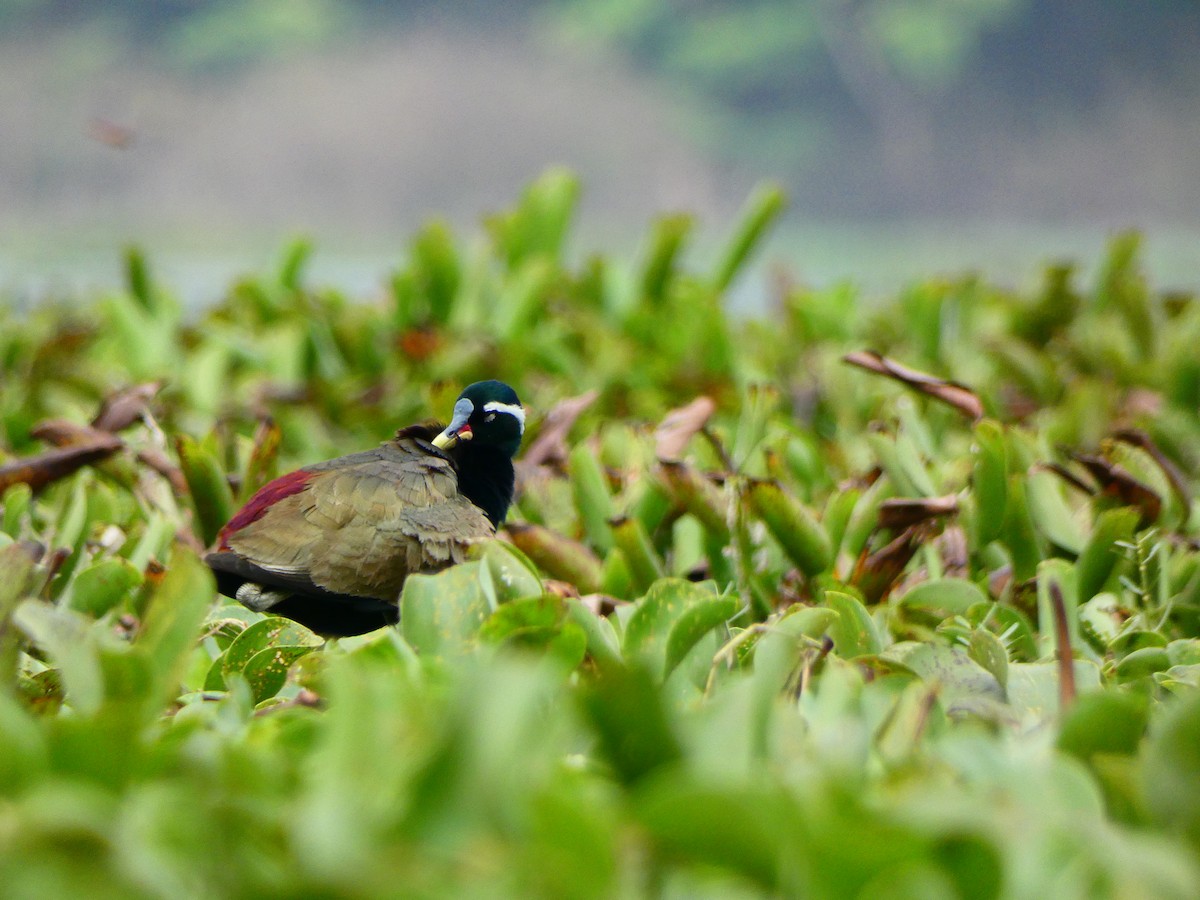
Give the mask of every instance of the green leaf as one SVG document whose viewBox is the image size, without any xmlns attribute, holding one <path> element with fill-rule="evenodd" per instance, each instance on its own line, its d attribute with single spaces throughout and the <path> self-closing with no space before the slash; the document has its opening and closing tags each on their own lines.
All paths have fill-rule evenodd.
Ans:
<svg viewBox="0 0 1200 900">
<path fill-rule="evenodd" d="M 295 651 L 289 650 L 281 656 L 280 662 L 284 675 L 291 662 L 303 655 L 299 650 L 309 651 L 323 643 L 322 639 L 296 622 L 276 616 L 268 616 L 262 620 L 249 626 L 236 637 L 221 657 L 222 679 L 227 680 L 231 675 L 240 674 L 249 680 L 252 676 L 259 681 L 259 687 L 266 689 L 278 675 L 270 664 L 270 653 L 281 648 L 299 648 Z M 265 652 L 269 656 L 263 657 L 259 655 Z M 257 660 L 252 668 L 252 660 Z"/>
<path fill-rule="evenodd" d="M 284 685 L 290 668 L 298 660 L 316 649 L 310 645 L 285 645 L 281 644 L 261 650 L 250 657 L 241 668 L 240 673 L 250 686 L 256 704 L 275 696 Z"/>
<path fill-rule="evenodd" d="M 832 543 L 822 527 L 800 503 L 783 492 L 778 485 L 770 482 L 757 481 L 751 483 L 748 490 L 749 500 L 755 514 L 760 518 L 794 564 L 810 578 L 829 570 L 833 559 Z"/>
<path fill-rule="evenodd" d="M 655 582 L 647 593 L 636 605 L 625 626 L 623 641 L 623 648 L 626 658 L 642 657 L 652 672 L 664 672 L 667 644 L 672 627 L 686 611 L 711 599 L 712 593 L 691 582 L 676 578 L 664 578 Z"/>
<path fill-rule="evenodd" d="M 207 545 L 215 541 L 219 529 L 232 517 L 235 508 L 232 493 L 224 472 L 214 452 L 204 445 L 187 435 L 178 435 L 176 441 L 180 464 L 196 511 L 201 537 Z"/>
<path fill-rule="evenodd" d="M 972 492 L 975 513 L 974 524 L 978 546 L 982 547 L 999 537 L 1007 506 L 1008 480 L 1007 450 L 1002 426 L 997 422 L 985 419 L 975 425 L 973 453 Z"/>
<path fill-rule="evenodd" d="M 77 572 L 70 585 L 68 602 L 72 609 L 97 617 L 102 615 L 117 605 L 135 588 L 142 584 L 143 573 L 126 559 L 119 557 L 106 557 Z"/>
<path fill-rule="evenodd" d="M 935 580 L 922 582 L 894 601 L 896 605 L 902 608 L 922 609 L 941 619 L 964 614 L 977 603 L 985 603 L 988 599 L 982 590 L 972 582 L 958 578 L 944 578 Z"/>
<path fill-rule="evenodd" d="M 1200 851 L 1200 793 L 1195 789 L 1200 780 L 1200 694 L 1192 693 L 1168 710 L 1162 722 L 1152 735 L 1146 750 L 1142 778 L 1146 809 L 1152 820 L 1185 835 L 1192 845 L 1193 851 Z"/>
<path fill-rule="evenodd" d="M 481 583 L 480 562 L 469 562 L 454 566 L 435 575 L 413 574 L 406 579 L 401 596 L 401 630 L 405 639 L 418 653 L 435 657 L 450 657 L 460 655 L 468 650 L 483 623 L 493 611 Z"/>
<path fill-rule="evenodd" d="M 570 452 L 568 459 L 568 475 L 580 521 L 583 526 L 585 536 L 592 547 L 602 554 L 607 553 L 614 544 L 610 522 L 614 515 L 612 499 L 605 482 L 605 477 L 598 460 L 586 444 L 577 444 Z"/>
<path fill-rule="evenodd" d="M 772 224 L 782 213 L 786 205 L 786 196 L 778 186 L 766 184 L 759 187 L 746 202 L 738 224 L 715 268 L 711 281 L 713 289 L 719 293 L 724 292 L 744 266 Z"/>
<path fill-rule="evenodd" d="M 838 613 L 839 618 L 829 626 L 829 633 L 833 640 L 835 650 L 843 659 L 852 659 L 856 656 L 881 653 L 882 644 L 878 630 L 866 607 L 853 595 L 838 591 L 826 590 L 822 596 L 823 604 Z"/>
<path fill-rule="evenodd" d="M 697 602 L 682 613 L 671 626 L 667 639 L 663 679 L 668 677 L 705 635 L 727 622 L 740 608 L 741 602 L 739 598 L 732 596 L 714 598 Z"/>
<path fill-rule="evenodd" d="M 1091 535 L 1082 549 L 1076 562 L 1076 580 L 1079 599 L 1086 602 L 1101 592 L 1121 557 L 1118 543 L 1131 541 L 1140 516 L 1139 510 L 1131 507 L 1118 507 L 1099 512 Z"/>
</svg>

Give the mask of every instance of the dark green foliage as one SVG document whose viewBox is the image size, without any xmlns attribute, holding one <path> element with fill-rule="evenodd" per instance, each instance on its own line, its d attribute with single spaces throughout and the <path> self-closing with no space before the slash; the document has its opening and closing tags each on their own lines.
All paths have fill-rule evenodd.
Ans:
<svg viewBox="0 0 1200 900">
<path fill-rule="evenodd" d="M 1138 271 L 1135 241 L 1122 238 L 1093 291 L 1060 271 L 1026 300 L 974 281 L 915 284 L 896 301 L 869 307 L 848 288 L 786 290 L 770 323 L 727 318 L 721 302 L 779 203 L 764 193 L 716 263 L 687 265 L 689 228 L 674 219 L 656 225 L 643 262 L 594 260 L 574 269 L 562 252 L 579 187 L 555 171 L 490 226 L 491 242 L 473 255 L 443 225 L 426 228 L 392 277 L 392 296 L 363 303 L 305 285 L 306 243 L 291 245 L 277 273 L 237 283 L 221 303 L 187 318 L 132 252 L 129 289 L 93 304 L 0 312 L 0 446 L 11 482 L 0 504 L 0 883 L 14 896 L 705 896 L 1196 896 L 1198 892 L 1196 696 L 1200 685 L 1200 556 L 1190 481 L 1198 465 L 1194 347 L 1177 336 L 1200 320 L 1192 297 L 1160 297 Z M 327 644 L 298 625 L 220 603 L 198 555 L 233 505 L 272 473 L 362 446 L 451 403 L 459 385 L 484 376 L 514 383 L 531 411 L 528 449 L 547 436 L 536 465 L 525 465 L 512 535 L 452 570 L 407 580 L 399 627 Z M 33 470 L 47 418 L 90 423 L 104 400 L 146 377 L 166 384 L 120 431 L 121 449 L 93 466 L 48 479 Z M 840 361 L 867 346 L 917 372 L 901 381 Z M 548 415 L 557 403 L 595 389 L 597 399 L 557 433 Z M 1063 595 L 1064 636 L 1051 625 L 1054 593 Z M 1075 696 L 1059 690 L 1064 665 L 1073 665 Z"/>
</svg>

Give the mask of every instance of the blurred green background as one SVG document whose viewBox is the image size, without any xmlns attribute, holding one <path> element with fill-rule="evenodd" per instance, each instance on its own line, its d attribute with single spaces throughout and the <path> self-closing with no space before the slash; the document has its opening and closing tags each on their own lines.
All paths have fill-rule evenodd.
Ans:
<svg viewBox="0 0 1200 900">
<path fill-rule="evenodd" d="M 435 213 L 468 227 L 486 210 L 502 207 L 547 165 L 563 164 L 581 173 L 585 189 L 577 249 L 627 250 L 653 213 L 677 209 L 697 213 L 715 243 L 752 184 L 769 177 L 786 187 L 793 206 L 762 266 L 780 260 L 806 280 L 822 283 L 845 276 L 879 288 L 938 270 L 978 269 L 1006 281 L 1020 280 L 1050 258 L 1095 259 L 1112 231 L 1132 227 L 1148 232 L 1147 261 L 1158 278 L 1183 288 L 1197 285 L 1190 254 L 1200 227 L 1200 61 L 1200 6 L 1187 0 L 1138 4 L 1060 0 L 514 0 L 508 3 L 353 0 L 112 0 L 0 0 L 0 289 L 34 300 L 57 289 L 118 280 L 117 246 L 143 243 L 191 301 L 211 300 L 234 272 L 263 264 L 288 234 L 305 231 L 318 241 L 317 274 L 350 289 L 374 284 L 406 235 Z M 737 300 L 755 304 L 753 284 Z"/>
</svg>

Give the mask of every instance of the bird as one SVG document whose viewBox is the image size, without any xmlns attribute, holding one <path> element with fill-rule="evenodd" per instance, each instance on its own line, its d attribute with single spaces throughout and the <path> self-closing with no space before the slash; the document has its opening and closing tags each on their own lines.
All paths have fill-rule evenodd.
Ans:
<svg viewBox="0 0 1200 900">
<path fill-rule="evenodd" d="M 433 422 L 408 426 L 374 449 L 307 466 L 266 483 L 221 528 L 205 561 L 215 575 L 219 592 L 256 611 L 289 618 L 326 637 L 352 636 L 397 623 L 399 619 L 399 595 L 408 574 L 435 572 L 466 559 L 470 546 L 493 536 L 504 521 L 515 490 L 514 460 L 525 430 L 525 410 L 512 386 L 492 379 L 468 385 L 457 398 L 448 426 Z"/>
</svg>

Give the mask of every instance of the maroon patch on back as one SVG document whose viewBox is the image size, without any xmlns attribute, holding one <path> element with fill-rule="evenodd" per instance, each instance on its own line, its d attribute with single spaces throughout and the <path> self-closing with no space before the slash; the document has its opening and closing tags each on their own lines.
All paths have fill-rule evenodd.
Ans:
<svg viewBox="0 0 1200 900">
<path fill-rule="evenodd" d="M 258 490 L 218 533 L 218 550 L 231 549 L 228 544 L 228 538 L 245 527 L 263 517 L 272 506 L 281 499 L 301 491 L 320 473 L 301 469 L 275 479 Z"/>
</svg>

